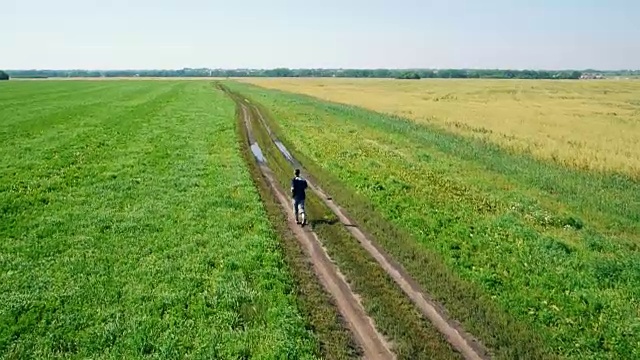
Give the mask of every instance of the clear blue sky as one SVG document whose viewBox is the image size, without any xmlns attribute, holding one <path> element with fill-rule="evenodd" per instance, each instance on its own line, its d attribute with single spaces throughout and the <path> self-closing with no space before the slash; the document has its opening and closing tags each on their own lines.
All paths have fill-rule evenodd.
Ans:
<svg viewBox="0 0 640 360">
<path fill-rule="evenodd" d="M 640 0 L 484 0 L 321 0 L 315 1 L 269 0 L 2 0 L 0 23 L 0 68 L 98 69 L 210 67 L 233 68 L 313 67 L 374 68 L 443 67 L 557 69 L 561 68 L 640 69 Z"/>
</svg>

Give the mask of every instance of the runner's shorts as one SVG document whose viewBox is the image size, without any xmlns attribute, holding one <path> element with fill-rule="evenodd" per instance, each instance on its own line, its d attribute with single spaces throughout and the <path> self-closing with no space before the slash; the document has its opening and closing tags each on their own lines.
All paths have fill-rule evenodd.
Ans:
<svg viewBox="0 0 640 360">
<path fill-rule="evenodd" d="M 294 199 L 293 202 L 294 210 L 294 214 L 303 213 L 305 212 L 304 205 L 305 207 L 305 199 Z"/>
</svg>

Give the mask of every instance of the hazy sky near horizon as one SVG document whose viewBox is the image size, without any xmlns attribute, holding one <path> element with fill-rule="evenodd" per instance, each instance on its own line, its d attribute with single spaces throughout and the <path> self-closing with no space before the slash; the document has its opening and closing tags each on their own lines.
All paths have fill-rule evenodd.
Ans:
<svg viewBox="0 0 640 360">
<path fill-rule="evenodd" d="M 271 68 L 275 67 L 308 68 L 520 68 L 537 69 L 593 68 L 602 69 L 640 69 L 640 0 L 538 0 L 518 1 L 496 0 L 333 0 L 311 1 L 277 0 L 57 0 L 2 0 L 0 68 L 9 69 L 45 68 L 50 69 L 144 69 L 198 67 L 225 68 Z"/>
</svg>

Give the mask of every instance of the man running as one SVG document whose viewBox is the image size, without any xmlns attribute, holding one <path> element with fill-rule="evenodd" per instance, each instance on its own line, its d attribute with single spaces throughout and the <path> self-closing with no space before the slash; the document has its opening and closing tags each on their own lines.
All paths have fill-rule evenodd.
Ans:
<svg viewBox="0 0 640 360">
<path fill-rule="evenodd" d="M 295 172 L 295 176 L 292 180 L 291 185 L 291 191 L 293 199 L 294 212 L 297 224 L 302 224 L 303 226 L 306 222 L 306 216 L 304 207 L 305 201 L 306 196 L 305 191 L 307 189 L 308 185 L 306 180 L 300 176 L 300 170 L 296 168 Z M 302 222 L 299 221 L 299 214 L 303 215 L 302 216 Z"/>
</svg>

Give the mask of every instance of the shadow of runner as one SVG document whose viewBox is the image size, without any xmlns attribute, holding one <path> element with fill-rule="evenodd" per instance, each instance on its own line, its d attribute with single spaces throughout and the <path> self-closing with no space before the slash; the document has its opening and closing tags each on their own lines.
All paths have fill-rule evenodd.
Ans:
<svg viewBox="0 0 640 360">
<path fill-rule="evenodd" d="M 316 220 L 309 220 L 308 224 L 313 227 L 317 225 L 333 225 L 339 223 L 339 220 L 337 219 L 318 219 Z"/>
<path fill-rule="evenodd" d="M 321 219 L 317 220 L 310 220 L 308 221 L 308 225 L 312 226 L 312 228 L 317 225 L 331 225 L 340 224 L 344 226 L 345 227 L 358 227 L 354 224 L 347 223 L 343 223 L 338 219 Z"/>
</svg>

